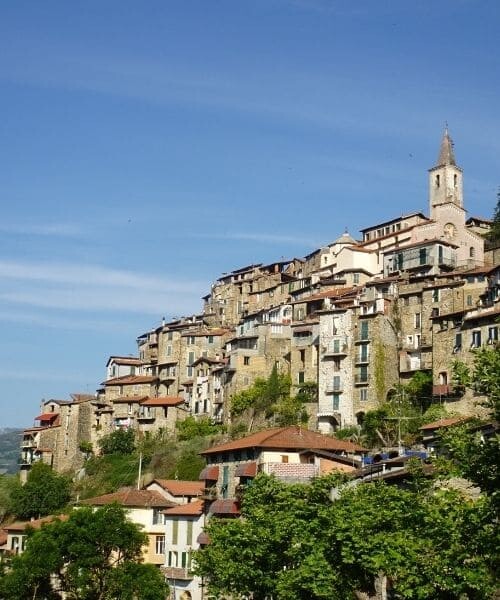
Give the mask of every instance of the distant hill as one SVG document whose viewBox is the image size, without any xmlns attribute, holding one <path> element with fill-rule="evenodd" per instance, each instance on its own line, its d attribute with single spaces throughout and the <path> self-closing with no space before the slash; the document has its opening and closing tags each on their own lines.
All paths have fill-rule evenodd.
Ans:
<svg viewBox="0 0 500 600">
<path fill-rule="evenodd" d="M 14 473 L 18 471 L 18 459 L 20 452 L 20 441 L 22 433 L 22 429 L 6 428 L 0 428 L 0 473 Z"/>
</svg>

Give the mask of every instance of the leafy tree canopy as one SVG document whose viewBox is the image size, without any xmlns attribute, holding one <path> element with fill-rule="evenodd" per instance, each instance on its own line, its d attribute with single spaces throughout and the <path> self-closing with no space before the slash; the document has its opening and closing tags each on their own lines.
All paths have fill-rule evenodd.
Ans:
<svg viewBox="0 0 500 600">
<path fill-rule="evenodd" d="M 168 591 L 159 570 L 153 566 L 141 564 L 141 548 L 147 538 L 136 525 L 127 520 L 125 511 L 117 505 L 109 505 L 94 511 L 89 507 L 74 510 L 67 520 L 56 520 L 29 534 L 25 551 L 12 559 L 11 567 L 0 581 L 0 597 L 6 600 L 17 600 L 21 598 L 58 600 L 63 598 L 70 600 L 164 600 Z"/>
<path fill-rule="evenodd" d="M 35 462 L 28 475 L 26 483 L 22 486 L 18 481 L 11 491 L 9 511 L 21 519 L 37 518 L 51 514 L 64 508 L 70 500 L 71 490 L 71 483 L 69 478 L 58 474 L 49 466 L 41 462 Z"/>
<path fill-rule="evenodd" d="M 205 417 L 197 419 L 193 416 L 190 416 L 183 420 L 176 422 L 176 427 L 179 440 L 184 441 L 190 440 L 197 437 L 202 437 L 214 435 L 222 431 L 222 426 L 213 424 L 209 418 Z"/>
<path fill-rule="evenodd" d="M 382 574 L 397 598 L 424 600 L 431 598 L 447 600 L 466 598 L 484 599 L 492 597 L 494 586 L 495 540 L 488 499 L 484 498 L 471 502 L 455 491 L 432 486 L 426 488 L 404 490 L 383 483 L 375 484 L 345 485 L 342 478 L 319 478 L 310 485 L 286 485 L 271 477 L 259 475 L 245 493 L 242 506 L 242 520 L 210 520 L 206 528 L 212 543 L 196 553 L 197 572 L 208 579 L 209 591 L 216 597 L 231 595 L 235 598 L 250 596 L 256 600 L 273 597 L 277 600 L 349 600 L 363 593 L 373 594 L 375 584 Z M 335 501 L 330 500 L 331 487 L 336 488 Z"/>
<path fill-rule="evenodd" d="M 268 419 L 274 417 L 275 423 L 280 426 L 285 426 L 307 422 L 308 416 L 303 405 L 315 397 L 315 392 L 310 384 L 303 384 L 295 396 L 291 396 L 291 376 L 279 372 L 275 364 L 268 379 L 256 378 L 252 386 L 234 395 L 231 404 L 231 410 L 233 417 L 248 416 L 248 430 L 252 429 L 255 418 Z"/>
<path fill-rule="evenodd" d="M 135 435 L 133 429 L 126 429 L 120 428 L 107 435 L 102 437 L 98 442 L 102 454 L 132 454 L 135 448 Z"/>
</svg>

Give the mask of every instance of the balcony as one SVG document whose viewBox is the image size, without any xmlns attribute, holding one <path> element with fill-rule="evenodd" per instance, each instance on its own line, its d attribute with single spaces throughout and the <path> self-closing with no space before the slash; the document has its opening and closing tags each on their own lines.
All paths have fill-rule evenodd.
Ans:
<svg viewBox="0 0 500 600">
<path fill-rule="evenodd" d="M 344 387 L 341 381 L 340 383 L 336 384 L 331 384 L 327 385 L 326 390 L 325 390 L 327 394 L 336 393 L 340 393 L 343 391 Z"/>
<path fill-rule="evenodd" d="M 33 448 L 37 445 L 33 439 L 28 439 L 30 440 L 22 440 L 21 445 L 22 448 Z"/>
<path fill-rule="evenodd" d="M 354 340 L 356 344 L 365 343 L 369 342 L 371 339 L 369 332 L 361 331 L 360 331 L 355 334 L 354 339 Z"/>
<path fill-rule="evenodd" d="M 213 486 L 205 488 L 201 496 L 201 499 L 210 501 L 215 500 L 216 500 L 218 495 L 216 486 Z"/>
<path fill-rule="evenodd" d="M 184 567 L 162 567 L 161 570 L 165 577 L 169 579 L 176 580 L 190 580 L 194 577 L 188 569 Z"/>
<path fill-rule="evenodd" d="M 306 482 L 319 475 L 319 467 L 313 464 L 307 463 L 285 463 L 271 462 L 269 463 L 264 463 L 260 465 L 260 470 L 269 475 L 273 475 L 279 479 L 292 483 L 293 482 Z"/>
<path fill-rule="evenodd" d="M 368 384 L 369 380 L 369 378 L 368 374 L 355 374 L 354 377 L 354 381 L 355 385 L 364 385 Z"/>
<path fill-rule="evenodd" d="M 347 355 L 348 347 L 347 343 L 329 343 L 324 349 L 323 355 L 325 358 L 330 357 L 338 357 Z"/>
<path fill-rule="evenodd" d="M 137 416 L 137 420 L 140 421 L 151 421 L 155 420 L 155 412 L 153 411 L 143 411 L 145 412 L 140 412 Z"/>
<path fill-rule="evenodd" d="M 364 365 L 369 363 L 369 356 L 367 355 L 362 355 L 355 358 L 355 365 Z"/>
</svg>

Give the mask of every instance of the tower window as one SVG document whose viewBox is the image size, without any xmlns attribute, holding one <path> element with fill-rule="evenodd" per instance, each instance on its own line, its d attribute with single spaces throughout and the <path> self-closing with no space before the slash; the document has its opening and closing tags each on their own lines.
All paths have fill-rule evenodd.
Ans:
<svg viewBox="0 0 500 600">
<path fill-rule="evenodd" d="M 454 175 L 454 187 L 456 188 L 458 184 L 458 177 L 455 173 Z"/>
<path fill-rule="evenodd" d="M 440 176 L 438 173 L 435 177 L 435 183 L 436 187 L 440 188 Z"/>
<path fill-rule="evenodd" d="M 470 258 L 473 258 L 475 255 L 475 248 L 471 246 L 469 252 Z"/>
</svg>

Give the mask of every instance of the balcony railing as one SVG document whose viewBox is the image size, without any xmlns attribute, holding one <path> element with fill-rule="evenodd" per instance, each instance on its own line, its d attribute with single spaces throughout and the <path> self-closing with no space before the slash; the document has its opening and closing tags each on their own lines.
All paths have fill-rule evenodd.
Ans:
<svg viewBox="0 0 500 600">
<path fill-rule="evenodd" d="M 355 374 L 354 379 L 354 380 L 355 385 L 360 385 L 367 384 L 369 380 L 369 375 L 367 374 Z"/>
<path fill-rule="evenodd" d="M 327 385 L 326 389 L 326 393 L 340 393 L 342 392 L 344 387 L 342 383 L 342 382 L 338 383 L 332 384 Z"/>
<path fill-rule="evenodd" d="M 325 347 L 323 355 L 326 357 L 332 356 L 333 357 L 338 356 L 342 356 L 347 355 L 348 347 L 347 343 L 342 343 L 336 344 L 330 343 Z"/>
<path fill-rule="evenodd" d="M 319 474 L 319 467 L 313 464 L 307 463 L 287 463 L 269 462 L 260 465 L 260 470 L 269 475 L 273 475 L 279 479 L 294 482 L 308 481 Z"/>
<path fill-rule="evenodd" d="M 162 571 L 166 578 L 174 580 L 189 580 L 193 579 L 193 575 L 191 573 L 188 568 L 182 567 L 170 567 L 162 567 Z"/>
<path fill-rule="evenodd" d="M 457 397 L 461 396 L 464 392 L 464 386 L 459 386 L 447 384 L 439 384 L 433 386 L 433 396 L 444 396 Z"/>
</svg>

